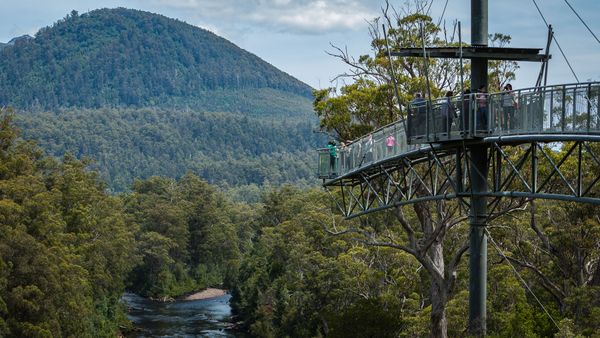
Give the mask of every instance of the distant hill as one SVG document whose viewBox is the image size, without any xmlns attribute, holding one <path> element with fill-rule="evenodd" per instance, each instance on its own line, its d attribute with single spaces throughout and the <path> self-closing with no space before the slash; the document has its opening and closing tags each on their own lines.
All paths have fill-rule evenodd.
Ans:
<svg viewBox="0 0 600 338">
<path fill-rule="evenodd" d="M 146 178 L 153 175 L 179 177 L 189 170 L 220 186 L 248 188 L 255 191 L 256 186 L 282 183 L 313 184 L 313 148 L 323 142 L 322 137 L 312 132 L 317 123 L 312 108 L 310 87 L 248 52 L 206 30 L 163 16 L 142 11 L 119 8 L 95 10 L 81 15 L 73 12 L 50 27 L 43 28 L 32 38 L 20 37 L 0 50 L 0 106 L 8 105 L 16 108 L 16 119 L 26 139 L 35 139 L 49 154 L 60 157 L 67 151 L 79 157 L 89 157 L 114 191 L 126 190 L 136 178 Z"/>
<path fill-rule="evenodd" d="M 52 112 L 22 112 L 17 116 L 25 137 L 35 139 L 50 154 L 61 157 L 67 150 L 78 157 L 91 157 L 95 162 L 93 168 L 99 170 L 113 191 L 127 190 L 135 178 L 147 178 L 154 175 L 181 177 L 188 171 L 192 171 L 212 183 L 227 187 L 253 186 L 257 187 L 267 184 L 278 184 L 289 183 L 306 186 L 314 183 L 314 147 L 323 142 L 319 134 L 311 133 L 315 123 L 308 121 L 251 117 L 230 113 L 206 113 L 195 111 L 176 111 L 160 108 L 103 108 L 99 109 L 71 109 Z"/>
<path fill-rule="evenodd" d="M 262 97 L 274 91 L 282 93 L 292 103 L 311 96 L 311 88 L 305 84 L 228 41 L 206 30 L 161 15 L 130 9 L 119 8 L 95 10 L 81 15 L 74 11 L 50 27 L 42 28 L 33 38 L 24 36 L 11 40 L 11 44 L 0 51 L 0 105 L 49 108 L 62 107 L 77 107 L 90 108 L 108 106 L 179 106 L 221 111 L 225 109 L 253 113 L 278 113 L 271 107 L 247 107 L 247 102 L 260 101 Z"/>
</svg>

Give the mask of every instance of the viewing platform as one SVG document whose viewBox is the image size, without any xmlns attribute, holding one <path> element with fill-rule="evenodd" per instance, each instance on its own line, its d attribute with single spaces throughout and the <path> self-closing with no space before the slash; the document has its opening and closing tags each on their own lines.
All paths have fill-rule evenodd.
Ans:
<svg viewBox="0 0 600 338">
<path fill-rule="evenodd" d="M 331 156 L 329 148 L 319 149 L 318 177 L 324 180 L 324 185 L 337 185 L 340 180 L 349 179 L 358 175 L 369 175 L 370 171 L 379 171 L 388 163 L 396 163 L 404 158 L 415 159 L 425 156 L 433 149 L 442 153 L 446 148 L 455 149 L 457 145 L 490 142 L 516 143 L 534 141 L 547 142 L 577 140 L 589 140 L 600 141 L 600 82 L 588 82 L 586 83 L 555 85 L 488 94 L 476 93 L 428 101 L 412 102 L 408 107 L 408 117 L 378 129 L 348 144 L 336 146 L 336 156 Z"/>
</svg>

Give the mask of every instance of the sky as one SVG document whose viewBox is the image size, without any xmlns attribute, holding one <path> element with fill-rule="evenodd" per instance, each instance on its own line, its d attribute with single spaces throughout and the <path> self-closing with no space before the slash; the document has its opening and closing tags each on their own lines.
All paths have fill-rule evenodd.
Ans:
<svg viewBox="0 0 600 338">
<path fill-rule="evenodd" d="M 368 22 L 379 16 L 385 0 L 51 0 L 0 0 L 0 42 L 7 42 L 13 37 L 25 34 L 33 35 L 41 28 L 52 24 L 73 10 L 83 13 L 99 8 L 125 7 L 148 11 L 179 19 L 193 25 L 207 29 L 227 39 L 315 88 L 324 88 L 344 84 L 335 77 L 349 68 L 337 59 L 326 53 L 335 51 L 331 45 L 346 49 L 350 55 L 357 57 L 371 52 L 368 30 Z M 556 37 L 580 81 L 600 81 L 600 45 L 566 4 L 571 4 L 596 35 L 600 37 L 600 0 L 536 0 L 542 13 L 554 28 Z M 511 47 L 526 47 L 545 48 L 547 29 L 534 5 L 534 0 L 489 0 L 489 33 L 498 32 L 512 36 Z M 453 20 L 460 20 L 463 28 L 463 41 L 470 41 L 470 0 L 448 0 L 445 12 L 446 0 L 434 0 L 430 11 L 436 22 L 442 14 L 447 26 L 451 28 Z M 548 84 L 569 83 L 576 81 L 554 42 L 550 51 L 553 56 L 549 66 Z M 532 87 L 535 83 L 540 65 L 536 63 L 520 63 L 521 67 L 513 84 L 514 88 Z M 391 5 L 398 8 L 402 7 L 406 0 L 390 0 Z"/>
</svg>

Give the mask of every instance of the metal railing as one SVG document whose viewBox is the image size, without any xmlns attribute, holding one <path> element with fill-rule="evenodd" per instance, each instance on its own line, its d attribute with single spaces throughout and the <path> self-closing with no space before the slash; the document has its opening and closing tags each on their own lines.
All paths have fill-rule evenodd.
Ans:
<svg viewBox="0 0 600 338">
<path fill-rule="evenodd" d="M 402 123 L 394 123 L 376 130 L 364 137 L 356 140 L 347 144 L 342 144 L 337 147 L 336 156 L 331 155 L 330 150 L 326 148 L 322 149 L 318 149 L 319 159 L 319 167 L 318 174 L 319 178 L 331 178 L 346 174 L 377 162 L 399 155 L 406 153 L 411 150 L 416 149 L 418 146 L 408 144 Z"/>
<path fill-rule="evenodd" d="M 336 156 L 332 156 L 328 149 L 318 149 L 319 163 L 318 174 L 319 178 L 332 178 L 350 173 L 372 164 L 425 147 L 432 143 L 439 143 L 494 136 L 542 134 L 600 134 L 600 81 L 575 84 L 556 85 L 539 88 L 529 88 L 506 92 L 488 94 L 478 93 L 439 99 L 431 102 L 425 101 L 414 101 L 408 106 L 407 133 L 402 122 L 398 121 L 378 129 L 348 144 L 338 145 Z"/>
</svg>

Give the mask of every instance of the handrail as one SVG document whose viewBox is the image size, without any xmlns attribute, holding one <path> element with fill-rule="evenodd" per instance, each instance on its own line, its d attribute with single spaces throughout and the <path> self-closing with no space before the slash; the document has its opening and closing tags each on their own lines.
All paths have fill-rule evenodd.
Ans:
<svg viewBox="0 0 600 338">
<path fill-rule="evenodd" d="M 529 87 L 512 90 L 512 92 L 521 91 L 529 91 L 538 90 L 542 88 L 554 87 L 569 86 L 582 86 L 590 84 L 596 84 L 600 83 L 600 82 L 596 81 L 589 81 L 587 82 L 575 82 L 563 84 L 558 84 L 548 85 L 541 87 Z M 493 93 L 489 93 L 492 94 L 498 94 L 503 92 L 495 92 Z"/>
<path fill-rule="evenodd" d="M 327 149 L 319 149 L 319 178 L 331 178 L 340 176 L 409 152 L 436 143 L 482 138 L 529 134 L 600 134 L 600 82 L 587 82 L 582 83 L 558 84 L 485 94 L 483 99 L 475 93 L 469 94 L 468 100 L 462 95 L 450 97 L 449 107 L 447 98 L 441 98 L 430 102 L 424 101 L 420 111 L 415 110 L 415 106 L 409 103 L 407 111 L 408 135 L 399 120 L 376 129 L 368 134 L 337 148 L 337 158 L 331 159 Z M 514 101 L 514 105 L 507 105 L 506 93 Z M 449 111 L 456 112 L 456 117 L 452 117 Z M 415 133 L 415 125 L 420 133 Z M 415 116 L 416 112 L 422 115 Z"/>
</svg>

